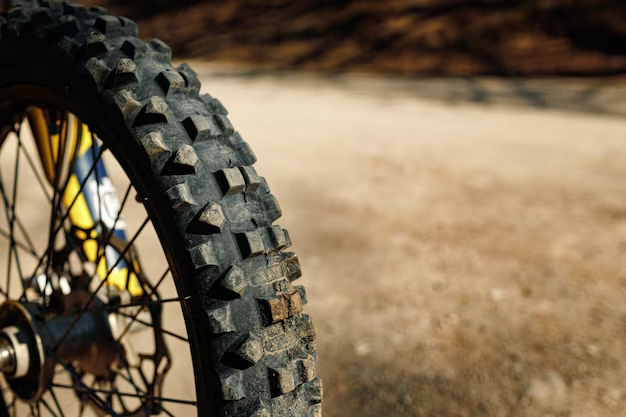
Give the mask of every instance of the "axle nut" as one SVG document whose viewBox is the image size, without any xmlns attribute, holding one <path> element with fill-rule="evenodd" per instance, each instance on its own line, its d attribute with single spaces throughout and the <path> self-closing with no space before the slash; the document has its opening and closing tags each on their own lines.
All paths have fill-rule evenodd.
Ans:
<svg viewBox="0 0 626 417">
<path fill-rule="evenodd" d="M 20 333 L 20 329 L 15 326 L 9 326 L 4 328 L 0 332 L 1 335 L 7 338 L 12 346 L 13 352 L 14 352 L 13 365 L 14 372 L 5 375 L 9 378 L 18 378 L 26 376 L 28 374 L 30 361 L 30 353 L 24 336 Z"/>
</svg>

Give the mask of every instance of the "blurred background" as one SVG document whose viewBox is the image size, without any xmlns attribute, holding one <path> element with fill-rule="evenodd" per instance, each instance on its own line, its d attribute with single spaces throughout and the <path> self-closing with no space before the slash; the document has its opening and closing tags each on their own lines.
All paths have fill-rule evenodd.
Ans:
<svg viewBox="0 0 626 417">
<path fill-rule="evenodd" d="M 102 2 L 115 12 L 139 20 L 145 37 L 158 36 L 172 47 L 176 56 L 242 62 L 269 68 L 339 71 L 370 71 L 389 74 L 470 75 L 484 74 L 509 75 L 609 75 L 622 73 L 626 67 L 626 5 L 618 0 L 390 0 L 383 2 L 371 0 L 305 0 L 296 2 L 285 0 L 236 0 L 214 1 L 186 0 L 110 0 Z"/>
<path fill-rule="evenodd" d="M 258 154 L 258 171 L 266 176 L 284 211 L 279 223 L 289 230 L 303 267 L 309 299 L 308 310 L 317 324 L 318 370 L 325 384 L 324 416 L 581 416 L 626 416 L 626 185 L 626 77 L 626 4 L 618 0 L 339 0 L 331 1 L 241 0 L 207 1 L 153 0 L 109 0 L 96 3 L 139 21 L 143 38 L 158 37 L 172 46 L 176 60 L 190 60 L 203 82 L 203 90 L 217 96 L 231 112 L 229 117 Z"/>
</svg>

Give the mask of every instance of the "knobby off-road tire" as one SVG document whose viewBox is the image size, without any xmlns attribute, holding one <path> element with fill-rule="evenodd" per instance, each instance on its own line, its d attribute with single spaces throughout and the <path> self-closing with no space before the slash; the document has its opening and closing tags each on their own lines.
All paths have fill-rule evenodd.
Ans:
<svg viewBox="0 0 626 417">
<path fill-rule="evenodd" d="M 213 416 L 321 416 L 321 383 L 315 372 L 314 328 L 309 317 L 301 312 L 306 301 L 304 289 L 291 283 L 301 275 L 297 255 L 283 251 L 291 244 L 287 231 L 272 223 L 282 214 L 264 179 L 253 168 L 256 157 L 228 120 L 226 110 L 218 100 L 200 92 L 200 82 L 192 69 L 184 64 L 175 69 L 170 63 L 172 50 L 156 38 L 146 43 L 137 38 L 137 24 L 125 18 L 107 15 L 104 9 L 41 0 L 36 8 L 28 3 L 15 7 L 0 18 L 0 113 L 7 124 L 6 116 L 18 113 L 20 106 L 36 103 L 53 103 L 75 114 L 91 127 L 118 160 L 140 194 L 166 252 L 180 296 L 192 296 L 184 311 L 194 365 L 199 414 Z"/>
</svg>

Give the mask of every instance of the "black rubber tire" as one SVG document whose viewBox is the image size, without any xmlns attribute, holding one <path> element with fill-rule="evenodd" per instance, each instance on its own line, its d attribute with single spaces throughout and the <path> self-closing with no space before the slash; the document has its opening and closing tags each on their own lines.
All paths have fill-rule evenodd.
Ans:
<svg viewBox="0 0 626 417">
<path fill-rule="evenodd" d="M 38 7 L 19 5 L 0 17 L 0 117 L 14 114 L 19 106 L 39 101 L 52 102 L 76 114 L 97 133 L 118 160 L 141 195 L 166 252 L 180 295 L 193 297 L 184 312 L 194 361 L 199 416 L 321 416 L 321 383 L 315 372 L 314 328 L 309 317 L 301 312 L 306 299 L 304 289 L 290 283 L 301 275 L 296 254 L 282 251 L 290 245 L 289 234 L 274 223 L 282 214 L 265 181 L 252 166 L 256 159 L 250 148 L 234 130 L 220 101 L 200 92 L 200 84 L 194 71 L 185 64 L 175 68 L 170 65 L 171 51 L 162 41 L 154 39 L 146 43 L 137 38 L 137 24 L 125 18 L 109 16 L 104 9 L 41 0 Z"/>
</svg>

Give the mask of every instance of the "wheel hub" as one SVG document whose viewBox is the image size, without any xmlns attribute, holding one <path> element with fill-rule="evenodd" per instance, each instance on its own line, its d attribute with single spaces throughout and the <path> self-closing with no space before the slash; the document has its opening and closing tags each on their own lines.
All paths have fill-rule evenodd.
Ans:
<svg viewBox="0 0 626 417">
<path fill-rule="evenodd" d="M 111 364 L 115 361 L 118 351 L 112 334 L 108 315 L 100 302 L 94 303 L 88 311 L 79 316 L 75 312 L 82 308 L 88 300 L 88 293 L 74 292 L 62 299 L 63 311 L 58 314 L 46 313 L 36 304 L 7 301 L 0 306 L 0 371 L 4 373 L 11 389 L 21 399 L 27 401 L 37 400 L 48 388 L 53 378 L 55 365 L 60 362 L 64 367 L 78 365 L 80 369 L 98 376 L 108 377 Z"/>
</svg>

